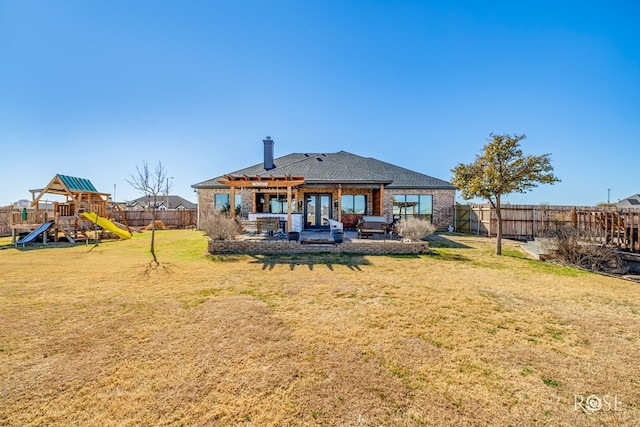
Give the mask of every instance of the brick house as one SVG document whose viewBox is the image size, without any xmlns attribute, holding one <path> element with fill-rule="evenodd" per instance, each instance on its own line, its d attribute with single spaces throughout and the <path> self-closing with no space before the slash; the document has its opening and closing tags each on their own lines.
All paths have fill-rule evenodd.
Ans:
<svg viewBox="0 0 640 427">
<path fill-rule="evenodd" d="M 321 228 L 326 226 L 324 219 L 332 219 L 342 222 L 345 227 L 354 227 L 360 217 L 366 215 L 385 216 L 389 222 L 405 217 L 413 216 L 429 219 L 440 229 L 445 229 L 453 223 L 455 187 L 449 182 L 372 158 L 363 157 L 343 151 L 335 153 L 294 153 L 274 159 L 274 141 L 268 136 L 264 142 L 264 162 L 192 185 L 198 195 L 199 218 L 215 209 L 230 209 L 233 200 L 236 213 L 246 218 L 256 214 L 300 215 L 303 229 Z"/>
</svg>

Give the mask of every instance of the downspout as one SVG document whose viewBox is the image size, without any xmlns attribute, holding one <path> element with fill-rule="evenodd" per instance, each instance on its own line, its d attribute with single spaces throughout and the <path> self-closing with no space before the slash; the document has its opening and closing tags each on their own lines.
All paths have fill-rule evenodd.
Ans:
<svg viewBox="0 0 640 427">
<path fill-rule="evenodd" d="M 197 189 L 196 188 L 197 206 L 198 206 L 197 211 L 197 217 L 196 222 L 197 220 L 196 229 L 200 230 L 200 213 L 201 205 L 199 201 L 199 190 Z"/>
</svg>

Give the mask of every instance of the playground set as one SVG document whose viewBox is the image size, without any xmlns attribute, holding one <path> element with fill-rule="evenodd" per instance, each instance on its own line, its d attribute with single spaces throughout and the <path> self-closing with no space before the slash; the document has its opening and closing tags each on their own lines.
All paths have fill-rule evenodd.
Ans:
<svg viewBox="0 0 640 427">
<path fill-rule="evenodd" d="M 36 190 L 30 190 L 32 197 L 31 209 L 24 208 L 21 212 L 12 212 L 11 219 L 12 242 L 18 245 L 22 245 L 33 242 L 41 235 L 44 243 L 50 240 L 56 242 L 61 238 L 73 243 L 79 240 L 87 240 L 89 231 L 97 231 L 102 238 L 110 238 L 116 236 L 122 239 L 131 239 L 131 230 L 128 224 L 119 224 L 110 220 L 114 209 L 120 209 L 117 204 L 110 203 L 109 198 L 110 194 L 98 192 L 91 182 L 87 179 L 57 174 L 44 189 Z M 64 196 L 64 201 L 53 203 L 53 210 L 40 210 L 40 204 L 46 194 Z M 27 234 L 19 238 L 23 233 Z"/>
</svg>

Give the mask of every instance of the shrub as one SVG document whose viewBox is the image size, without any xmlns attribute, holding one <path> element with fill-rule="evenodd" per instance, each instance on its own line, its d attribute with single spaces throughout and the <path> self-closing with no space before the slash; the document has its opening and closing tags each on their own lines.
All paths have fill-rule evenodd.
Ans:
<svg viewBox="0 0 640 427">
<path fill-rule="evenodd" d="M 615 249 L 603 245 L 590 243 L 597 239 L 586 231 L 580 231 L 568 226 L 556 229 L 550 237 L 550 243 L 547 248 L 550 253 L 548 259 L 559 264 L 581 268 L 597 272 L 620 273 L 625 273 L 625 268 L 620 255 Z"/>
<path fill-rule="evenodd" d="M 212 240 L 230 240 L 234 239 L 239 230 L 238 223 L 226 213 L 216 211 L 201 218 L 200 225 L 200 229 L 206 233 Z"/>
<path fill-rule="evenodd" d="M 409 218 L 401 219 L 395 226 L 400 237 L 413 241 L 419 241 L 423 238 L 434 233 L 436 228 L 430 221 L 412 217 Z"/>
<path fill-rule="evenodd" d="M 155 224 L 155 228 L 157 230 L 163 230 L 166 228 L 165 227 L 164 223 L 160 220 L 155 220 L 154 222 L 150 223 L 145 227 L 143 228 L 146 230 L 151 230 Z"/>
</svg>

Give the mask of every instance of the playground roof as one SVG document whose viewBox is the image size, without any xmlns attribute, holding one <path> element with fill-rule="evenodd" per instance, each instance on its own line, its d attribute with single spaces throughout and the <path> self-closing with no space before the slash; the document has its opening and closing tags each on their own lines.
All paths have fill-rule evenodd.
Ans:
<svg viewBox="0 0 640 427">
<path fill-rule="evenodd" d="M 29 191 L 35 194 L 39 194 L 38 199 L 43 195 L 47 193 L 50 194 L 79 194 L 77 193 L 105 195 L 109 193 L 100 193 L 88 179 L 59 174 L 58 173 L 44 189 L 30 190 Z"/>
<path fill-rule="evenodd" d="M 38 207 L 40 199 L 46 194 L 50 194 L 63 195 L 67 198 L 67 202 L 73 202 L 83 209 L 93 209 L 100 208 L 106 211 L 109 193 L 99 193 L 91 182 L 87 179 L 57 174 L 44 189 L 36 190 L 30 190 L 33 196 L 32 206 Z"/>
<path fill-rule="evenodd" d="M 81 178 L 69 176 L 58 174 L 58 176 L 64 184 L 70 191 L 77 192 L 92 192 L 97 193 L 98 191 L 88 179 Z"/>
</svg>

